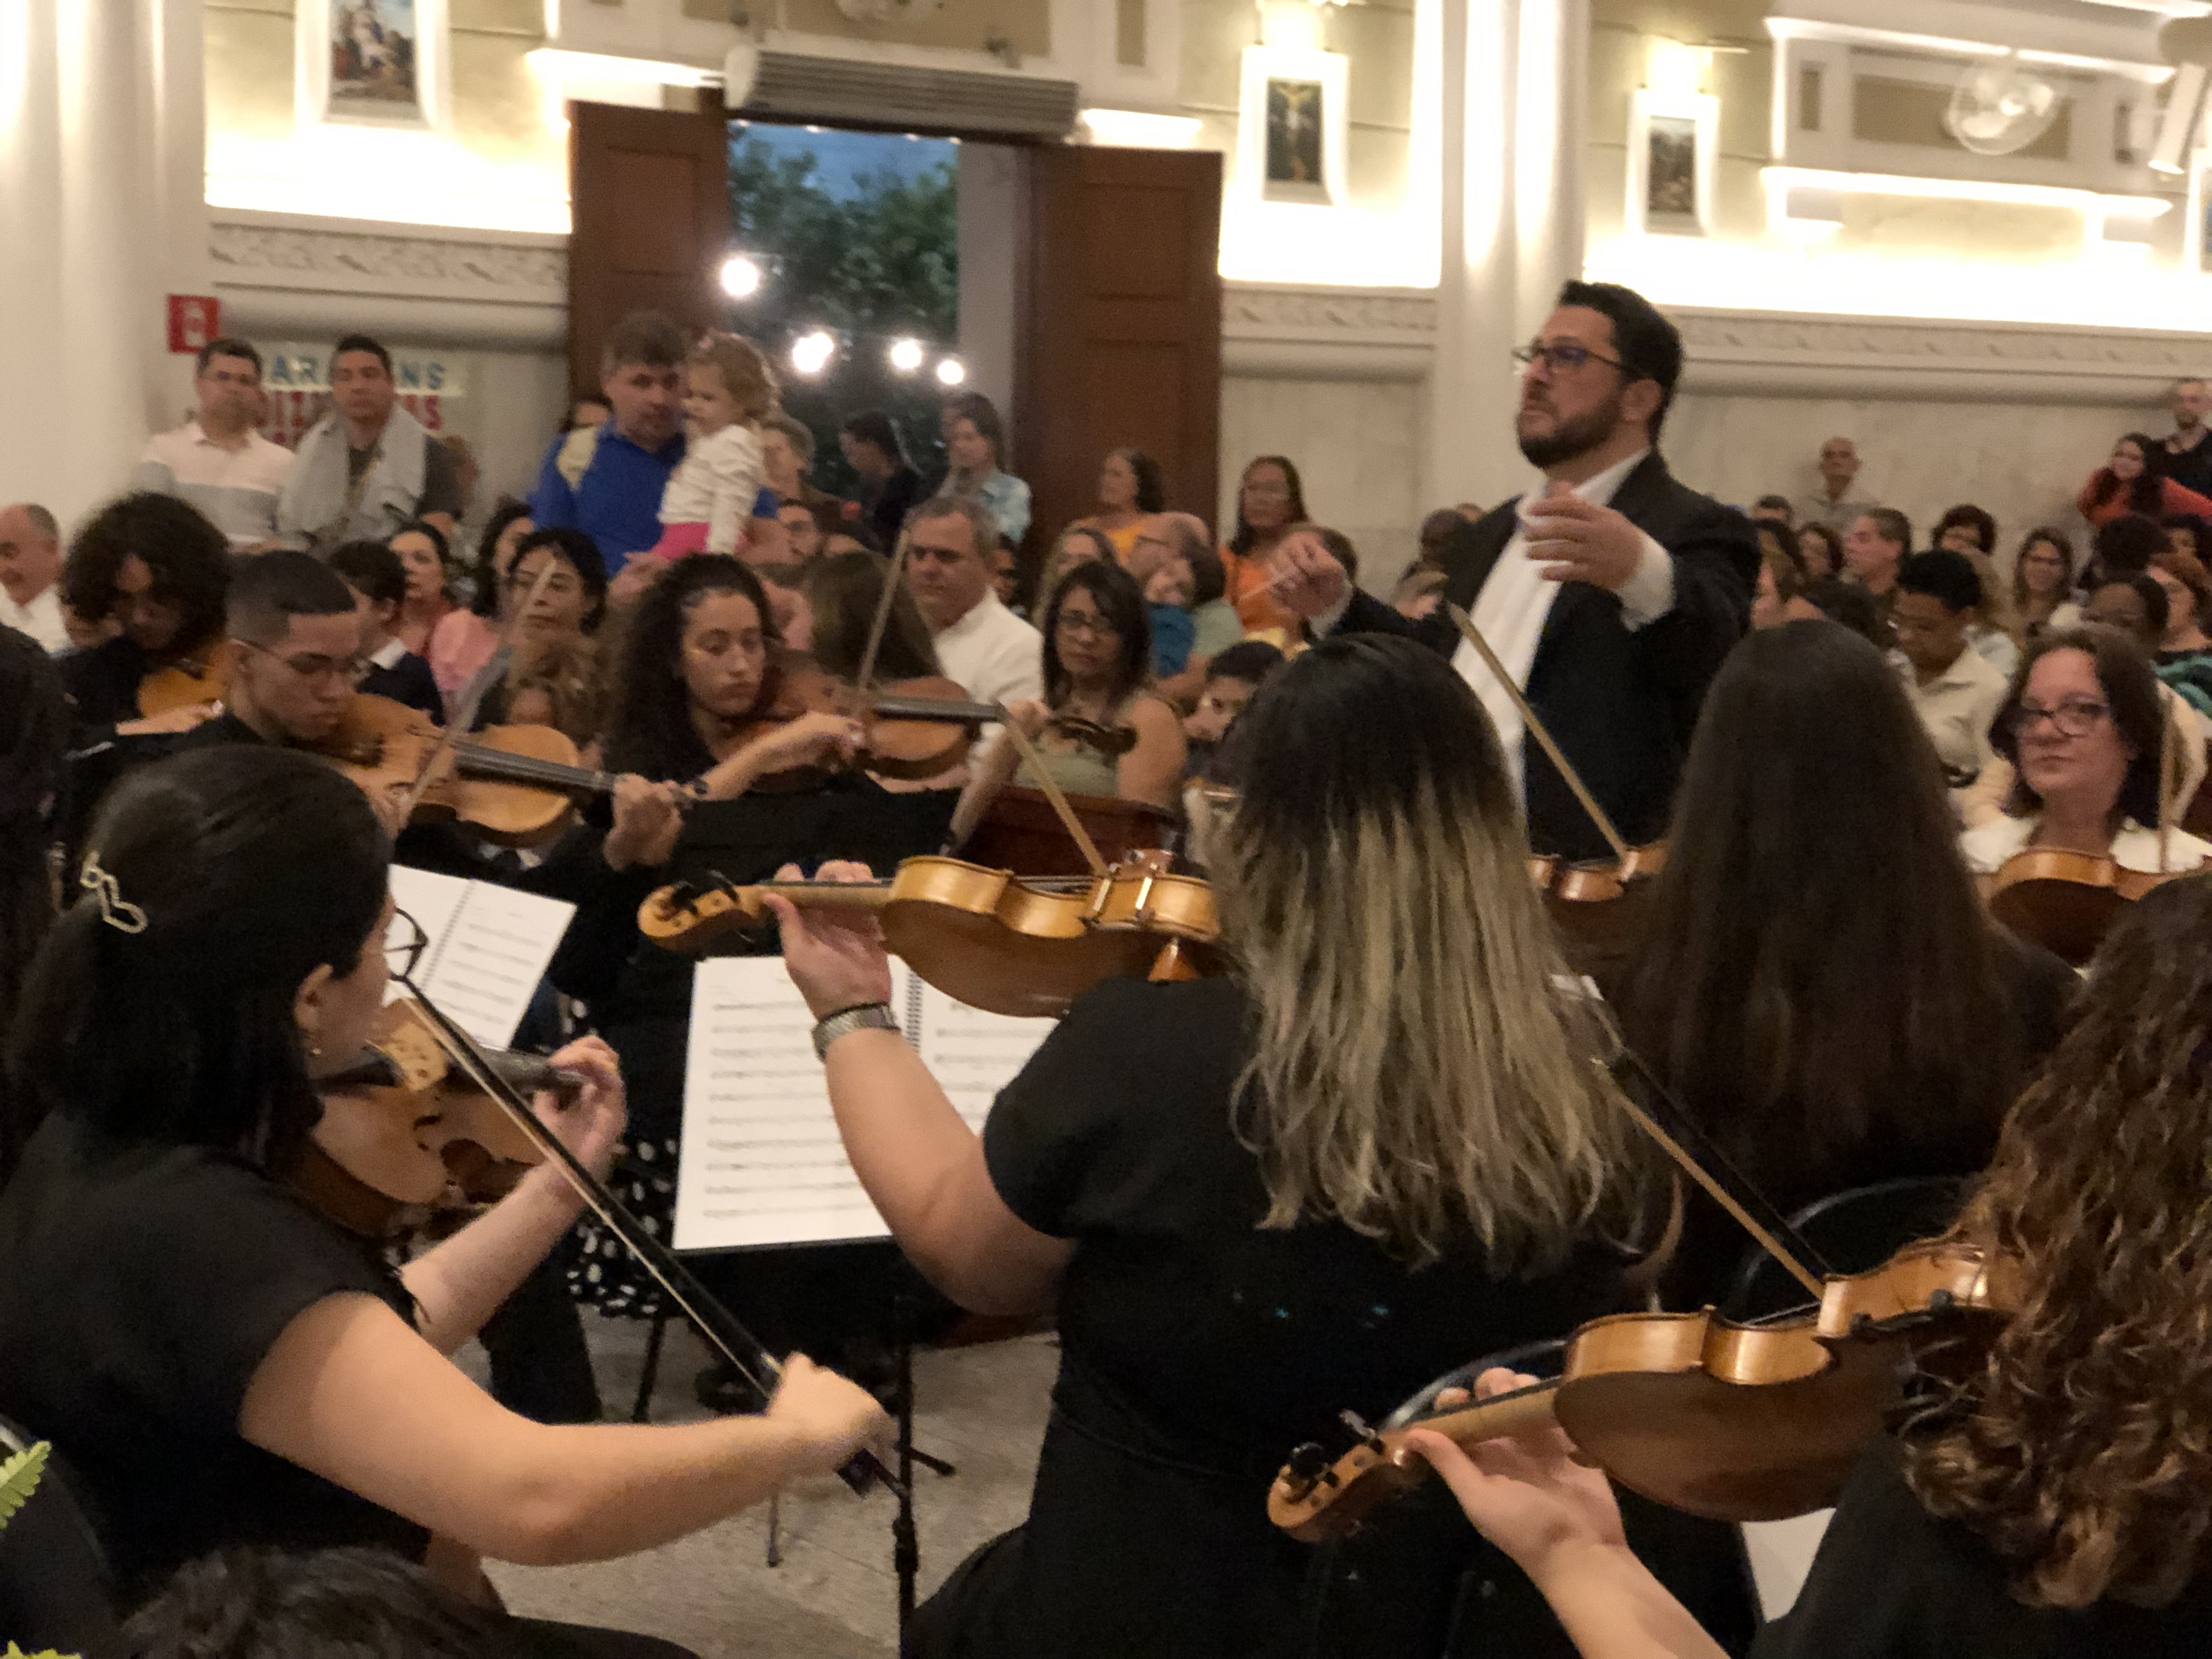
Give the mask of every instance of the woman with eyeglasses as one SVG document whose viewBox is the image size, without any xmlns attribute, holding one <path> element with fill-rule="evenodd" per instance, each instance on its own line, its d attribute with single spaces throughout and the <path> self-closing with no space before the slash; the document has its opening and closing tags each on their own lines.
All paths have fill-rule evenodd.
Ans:
<svg viewBox="0 0 2212 1659">
<path fill-rule="evenodd" d="M 764 1415 L 668 1427 L 538 1425 L 504 1409 L 451 1362 L 583 1207 L 550 1164 L 459 1234 L 401 1265 L 306 1197 L 299 1171 L 322 1158 L 343 1169 L 361 1161 L 333 1079 L 353 1064 L 382 1016 L 387 986 L 388 842 L 361 792 L 315 759 L 272 747 L 233 744 L 143 768 L 120 785 L 92 835 L 82 896 L 40 947 L 14 1030 L 10 1068 L 45 1115 L 0 1197 L 0 1416 L 52 1442 L 86 1489 L 107 1556 L 133 1603 L 182 1564 L 231 1546 L 373 1547 L 428 1565 L 453 1588 L 489 1595 L 476 1558 L 546 1565 L 617 1558 L 684 1536 L 757 1502 L 794 1478 L 836 1469 L 884 1424 L 873 1401 L 842 1379 L 795 1361 Z M 623 1079 L 605 1045 L 587 1038 L 554 1056 L 586 1079 L 580 1101 L 546 1120 L 583 1164 L 603 1170 L 625 1118 Z M 644 1659 L 682 1651 L 653 1638 L 501 1619 L 515 1652 L 541 1659 Z"/>
<path fill-rule="evenodd" d="M 2212 857 L 2212 844 L 2178 830 L 2160 833 L 2160 781 L 2166 723 L 2160 683 L 2142 647 L 2115 628 L 2087 627 L 2046 634 L 2030 647 L 1992 729 L 1992 743 L 2016 774 L 2002 816 L 1966 830 L 1960 845 L 1972 869 L 1993 873 L 2012 855 L 2032 846 L 2110 857 L 2123 868 L 2141 872 L 2189 871 Z"/>
<path fill-rule="evenodd" d="M 1225 597 L 1237 610 L 1247 631 L 1283 629 L 1285 645 L 1297 637 L 1298 620 L 1276 601 L 1269 590 L 1273 555 L 1285 536 L 1309 518 L 1300 476 L 1294 464 L 1284 455 L 1263 455 L 1249 463 L 1240 479 L 1235 531 L 1221 554 L 1226 580 Z"/>
<path fill-rule="evenodd" d="M 2081 610 L 2073 598 L 2075 561 L 2072 542 L 2063 532 L 2046 526 L 2031 530 L 2023 539 L 2014 558 L 2012 587 L 2013 607 L 2023 647 L 2032 643 L 2047 631 L 2065 631 L 2079 625 Z"/>
<path fill-rule="evenodd" d="M 1078 564 L 1051 593 L 1042 620 L 1045 702 L 1011 703 L 1007 712 L 1031 739 L 1052 781 L 1069 794 L 1116 797 L 1172 809 L 1176 805 L 1186 753 L 1180 719 L 1173 707 L 1153 690 L 1148 608 L 1133 577 L 1108 560 Z M 1001 732 L 977 763 L 953 821 L 953 842 L 962 842 L 1008 781 L 1035 787 L 1035 781 L 1012 741 Z M 1112 731 L 1133 732 L 1133 745 L 1117 756 L 1086 737 L 1060 734 L 1047 729 L 1054 715 L 1072 715 Z"/>
</svg>

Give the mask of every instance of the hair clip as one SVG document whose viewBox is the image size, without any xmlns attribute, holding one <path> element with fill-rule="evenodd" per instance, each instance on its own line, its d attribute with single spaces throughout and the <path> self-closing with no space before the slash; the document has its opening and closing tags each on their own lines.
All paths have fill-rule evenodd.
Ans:
<svg viewBox="0 0 2212 1659">
<path fill-rule="evenodd" d="M 100 866 L 96 854 L 88 854 L 81 871 L 80 886 L 96 895 L 104 923 L 126 934 L 139 934 L 146 932 L 149 921 L 143 909 L 123 898 L 116 878 Z"/>
</svg>

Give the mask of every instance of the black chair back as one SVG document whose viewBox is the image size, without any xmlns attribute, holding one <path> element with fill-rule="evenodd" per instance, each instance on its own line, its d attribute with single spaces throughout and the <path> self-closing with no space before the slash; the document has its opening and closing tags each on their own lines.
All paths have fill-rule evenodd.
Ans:
<svg viewBox="0 0 2212 1659">
<path fill-rule="evenodd" d="M 1792 1224 L 1835 1273 L 1851 1274 L 1872 1271 L 1907 1244 L 1938 1235 L 1949 1226 L 1961 1206 L 1966 1182 L 1959 1177 L 1904 1177 L 1838 1193 L 1808 1206 L 1791 1218 Z M 1754 1247 L 1743 1256 L 1718 1310 L 1723 1317 L 1740 1322 L 1761 1319 L 1806 1306 L 1811 1299 L 1802 1285 L 1763 1251 Z"/>
<path fill-rule="evenodd" d="M 118 1586 L 71 1472 L 58 1455 L 50 1451 L 39 1485 L 25 1505 L 0 1532 L 0 1644 L 11 1640 L 28 1652 L 49 1649 L 91 1659 L 127 1659 Z M 28 1449 L 39 1437 L 0 1417 L 0 1461 Z"/>
</svg>

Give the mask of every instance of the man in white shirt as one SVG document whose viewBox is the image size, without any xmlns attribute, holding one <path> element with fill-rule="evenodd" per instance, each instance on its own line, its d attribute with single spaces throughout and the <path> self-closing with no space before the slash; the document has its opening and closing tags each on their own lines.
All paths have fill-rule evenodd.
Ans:
<svg viewBox="0 0 2212 1659">
<path fill-rule="evenodd" d="M 988 556 L 999 534 L 996 520 L 986 507 L 967 498 L 939 496 L 918 506 L 908 519 L 907 581 L 931 631 L 941 668 L 976 702 L 1042 701 L 1042 635 L 999 601 Z"/>
<path fill-rule="evenodd" d="M 1871 511 L 1880 504 L 1852 489 L 1863 465 L 1853 440 L 1838 435 L 1826 441 L 1820 451 L 1819 465 L 1823 489 L 1795 502 L 1796 522 L 1800 527 L 1814 523 L 1822 524 L 1841 534 L 1861 515 Z"/>
<path fill-rule="evenodd" d="M 1893 615 L 1898 647 L 1892 659 L 1954 792 L 1972 786 L 1995 758 L 1990 729 L 2008 694 L 2008 678 L 1973 648 L 1967 635 L 1982 593 L 1978 576 L 1968 558 L 1954 550 L 1941 550 L 1910 556 L 1897 570 Z"/>
<path fill-rule="evenodd" d="M 263 413 L 262 361 L 257 348 L 242 339 L 218 338 L 200 350 L 195 377 L 198 418 L 150 439 L 131 482 L 134 489 L 155 491 L 184 499 L 222 531 L 234 551 L 258 551 L 276 544 L 277 502 L 294 463 L 293 453 L 264 437 L 255 428 Z"/>
<path fill-rule="evenodd" d="M 20 503 L 0 509 L 0 623 L 30 635 L 50 654 L 58 654 L 70 648 L 59 590 L 59 577 L 63 562 L 58 521 L 46 508 L 34 504 Z"/>
<path fill-rule="evenodd" d="M 1314 532 L 1296 532 L 1278 548 L 1273 586 L 1279 603 L 1321 633 L 1335 629 L 1411 635 L 1446 655 L 1482 702 L 1523 799 L 1532 846 L 1576 859 L 1610 858 L 1610 843 L 1526 727 L 1517 706 L 1447 615 L 1449 607 L 1464 608 L 1620 833 L 1631 846 L 1662 836 L 1678 775 L 1706 685 L 1746 627 L 1759 555 L 1744 516 L 1677 483 L 1655 447 L 1683 362 L 1680 332 L 1640 295 L 1619 285 L 1570 282 L 1534 342 L 1515 355 L 1524 363 L 1516 426 L 1522 452 L 1542 476 L 1536 488 L 1449 536 L 1439 552 L 1449 607 L 1419 623 L 1355 588 Z"/>
</svg>

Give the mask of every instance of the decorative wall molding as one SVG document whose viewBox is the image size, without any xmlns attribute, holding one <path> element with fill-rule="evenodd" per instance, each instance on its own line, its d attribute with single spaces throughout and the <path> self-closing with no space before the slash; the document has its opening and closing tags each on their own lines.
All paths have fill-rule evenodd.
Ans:
<svg viewBox="0 0 2212 1659">
<path fill-rule="evenodd" d="M 210 260 L 228 324 L 255 332 L 314 332 L 353 327 L 409 341 L 502 349 L 553 347 L 566 337 L 567 258 L 565 236 L 426 227 L 215 209 L 210 227 Z"/>
<path fill-rule="evenodd" d="M 2204 335 L 1990 322 L 1812 315 L 1666 307 L 1682 331 L 1687 355 L 1684 387 L 1695 392 L 1923 399 L 1961 398 L 2010 402 L 2131 404 L 2159 400 L 2172 380 L 2212 368 L 2212 339 Z"/>
<path fill-rule="evenodd" d="M 1237 283 L 1223 284 L 1222 318 L 1224 372 L 1252 377 L 1404 381 L 1425 380 L 1434 364 L 1438 302 L 1434 292 L 1423 290 L 1321 289 Z"/>
</svg>

